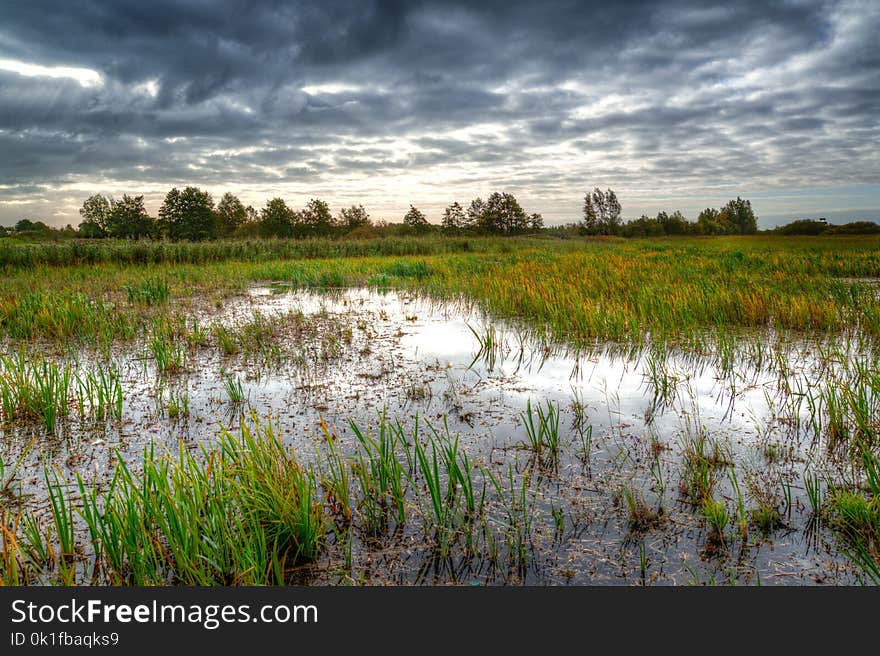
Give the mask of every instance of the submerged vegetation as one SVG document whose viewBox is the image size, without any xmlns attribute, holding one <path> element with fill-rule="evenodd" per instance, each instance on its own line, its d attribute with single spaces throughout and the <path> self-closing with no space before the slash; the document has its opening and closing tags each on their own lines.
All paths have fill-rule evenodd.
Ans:
<svg viewBox="0 0 880 656">
<path fill-rule="evenodd" d="M 0 437 L 0 578 L 4 583 L 217 584 L 419 582 L 590 582 L 600 575 L 645 584 L 670 575 L 669 551 L 688 549 L 679 568 L 698 583 L 717 575 L 748 583 L 769 581 L 761 549 L 803 529 L 807 551 L 817 538 L 833 568 L 813 570 L 812 581 L 880 582 L 880 295 L 878 238 L 725 237 L 643 241 L 428 236 L 394 239 L 273 241 L 0 243 Z M 271 299 L 297 289 L 395 289 L 441 305 L 459 324 L 443 323 L 414 352 L 445 340 L 465 340 L 460 362 L 434 357 L 407 364 L 400 344 L 425 324 L 422 305 L 405 305 L 396 319 L 365 296 L 342 295 L 332 312 L 320 303 L 270 311 L 252 299 L 254 283 Z M 598 389 L 583 372 L 608 356 L 621 369 Z M 522 372 L 563 379 L 571 395 L 550 394 Z M 620 380 L 636 371 L 640 379 L 638 401 L 622 400 Z M 551 371 L 561 349 L 574 364 L 572 373 Z M 699 414 L 714 395 L 717 418 Z M 276 386 L 284 393 L 267 405 Z"/>
</svg>

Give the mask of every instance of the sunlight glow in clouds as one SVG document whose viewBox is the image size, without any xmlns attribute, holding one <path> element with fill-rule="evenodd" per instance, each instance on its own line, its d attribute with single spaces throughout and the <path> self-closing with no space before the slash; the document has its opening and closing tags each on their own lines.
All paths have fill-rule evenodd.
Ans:
<svg viewBox="0 0 880 656">
<path fill-rule="evenodd" d="M 10 71 L 28 77 L 66 78 L 76 80 L 82 87 L 94 87 L 103 85 L 103 78 L 98 72 L 92 69 L 60 66 L 56 67 L 50 67 L 9 59 L 0 59 L 0 70 Z"/>
</svg>

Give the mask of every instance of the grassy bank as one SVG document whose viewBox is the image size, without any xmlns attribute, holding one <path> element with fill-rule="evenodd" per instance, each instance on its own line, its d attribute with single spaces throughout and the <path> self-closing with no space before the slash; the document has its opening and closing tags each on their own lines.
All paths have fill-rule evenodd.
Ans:
<svg viewBox="0 0 880 656">
<path fill-rule="evenodd" d="M 555 338 L 581 344 L 592 340 L 641 341 L 648 332 L 656 339 L 681 341 L 717 329 L 764 328 L 825 332 L 852 329 L 873 337 L 880 331 L 880 308 L 875 288 L 846 279 L 880 276 L 880 238 L 792 239 L 747 237 L 620 242 L 521 240 L 423 240 L 356 242 L 257 242 L 242 244 L 105 244 L 98 264 L 7 266 L 0 298 L 0 332 L 12 338 L 99 341 L 131 338 L 142 332 L 152 316 L 167 311 L 169 296 L 174 307 L 205 297 L 216 304 L 257 280 L 288 281 L 295 285 L 323 287 L 360 285 L 410 288 L 443 297 L 463 296 L 477 301 L 493 313 L 522 319 Z M 131 251 L 138 248 L 157 249 L 167 260 L 131 266 Z"/>
</svg>

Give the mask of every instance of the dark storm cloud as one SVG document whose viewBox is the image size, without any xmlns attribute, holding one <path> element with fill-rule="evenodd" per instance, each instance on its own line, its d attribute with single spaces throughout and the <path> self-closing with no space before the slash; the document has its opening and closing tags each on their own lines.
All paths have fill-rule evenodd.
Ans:
<svg viewBox="0 0 880 656">
<path fill-rule="evenodd" d="M 101 84 L 82 84 L 72 77 L 23 76 L 13 70 L 0 70 L 0 222 L 17 218 L 28 200 L 135 184 L 260 187 L 318 184 L 371 191 L 370 175 L 417 177 L 426 186 L 465 185 L 469 191 L 508 185 L 552 215 L 576 206 L 583 189 L 598 184 L 633 189 L 630 198 L 666 197 L 669 184 L 688 197 L 711 189 L 768 188 L 787 185 L 876 184 L 880 171 L 874 144 L 880 136 L 880 53 L 874 43 L 880 28 L 880 10 L 873 2 L 735 2 L 712 6 L 695 2 L 494 2 L 222 2 L 192 0 L 35 2 L 5 6 L 0 31 L 0 59 L 48 67 L 75 67 L 98 72 Z M 75 207 L 57 219 L 76 220 Z M 450 188 L 448 199 L 468 195 Z"/>
</svg>

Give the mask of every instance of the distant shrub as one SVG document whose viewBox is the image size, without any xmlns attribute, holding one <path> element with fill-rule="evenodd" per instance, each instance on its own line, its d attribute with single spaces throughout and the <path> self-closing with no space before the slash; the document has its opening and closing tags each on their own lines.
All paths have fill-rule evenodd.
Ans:
<svg viewBox="0 0 880 656">
<path fill-rule="evenodd" d="M 880 234 L 880 224 L 869 221 L 860 221 L 856 222 L 852 222 L 841 225 L 834 225 L 830 226 L 825 234 L 833 235 L 834 234 L 843 234 L 847 235 L 860 234 Z"/>
<path fill-rule="evenodd" d="M 782 235 L 818 235 L 823 233 L 830 227 L 824 219 L 817 220 L 807 219 L 800 219 L 792 222 L 783 226 L 776 228 L 775 233 Z"/>
</svg>

